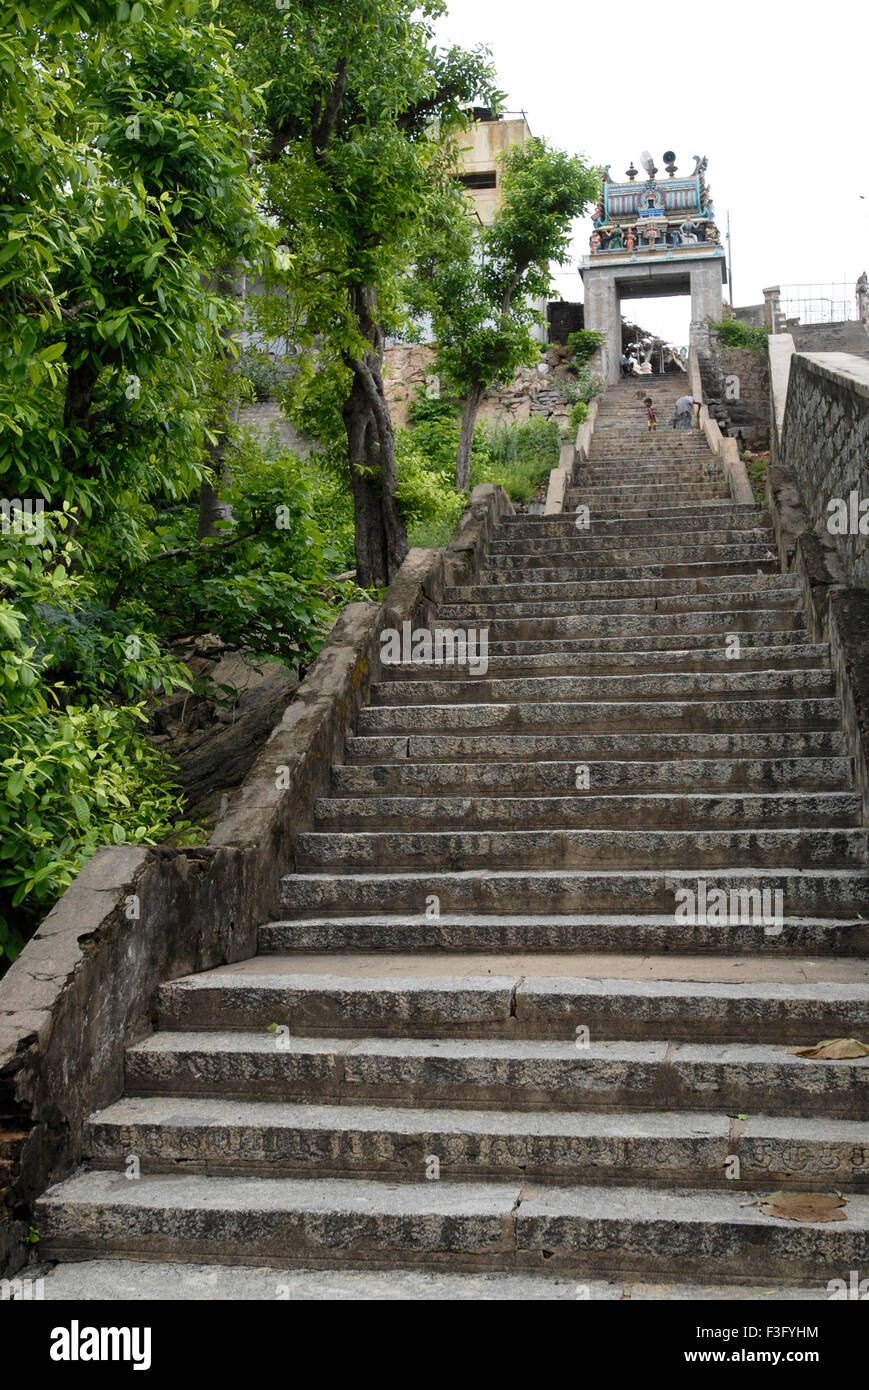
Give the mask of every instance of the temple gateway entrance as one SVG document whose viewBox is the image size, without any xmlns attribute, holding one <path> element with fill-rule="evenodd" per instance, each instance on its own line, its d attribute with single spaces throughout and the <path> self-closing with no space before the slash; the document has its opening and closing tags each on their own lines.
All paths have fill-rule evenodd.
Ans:
<svg viewBox="0 0 869 1390">
<path fill-rule="evenodd" d="M 585 288 L 584 328 L 605 334 L 600 373 L 608 383 L 618 380 L 621 349 L 621 303 L 622 299 L 691 295 L 690 345 L 702 348 L 709 342 L 707 318 L 719 321 L 723 314 L 722 288 L 727 279 L 726 260 L 714 219 L 714 207 L 705 180 L 706 158 L 695 157 L 695 167 L 689 178 L 676 178 L 675 154 L 667 152 L 664 156 L 668 179 L 657 182 L 658 171 L 649 155 L 642 160 L 649 178 L 643 183 L 636 182 L 638 172 L 632 163 L 627 172 L 628 183 L 614 183 L 605 168 L 600 201 L 596 209 L 589 254 L 579 264 Z"/>
</svg>

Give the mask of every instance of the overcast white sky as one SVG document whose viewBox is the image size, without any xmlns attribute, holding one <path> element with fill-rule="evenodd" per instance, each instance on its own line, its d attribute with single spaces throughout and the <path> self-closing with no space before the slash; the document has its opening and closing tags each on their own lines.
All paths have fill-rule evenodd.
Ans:
<svg viewBox="0 0 869 1390">
<path fill-rule="evenodd" d="M 759 304 L 765 285 L 847 281 L 849 296 L 859 273 L 869 267 L 869 123 L 866 118 L 866 43 L 869 30 L 866 6 L 837 0 L 729 0 L 723 4 L 667 4 L 638 0 L 450 0 L 450 12 L 438 25 L 439 42 L 490 46 L 509 109 L 525 110 L 533 133 L 604 166 L 610 162 L 616 180 L 647 148 L 663 172 L 662 151 L 676 150 L 679 173 L 691 173 L 694 154 L 709 156 L 707 178 L 723 238 L 730 209 L 735 304 Z M 688 299 L 629 302 L 628 316 L 677 342 L 687 342 Z M 556 292 L 571 300 L 583 298 L 576 262 L 587 249 L 591 222 L 577 223 L 574 257 L 555 281 Z"/>
</svg>

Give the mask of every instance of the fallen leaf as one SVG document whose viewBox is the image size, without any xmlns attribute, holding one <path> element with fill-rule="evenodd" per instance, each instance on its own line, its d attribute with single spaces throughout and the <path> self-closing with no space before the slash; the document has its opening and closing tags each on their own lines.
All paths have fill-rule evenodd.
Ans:
<svg viewBox="0 0 869 1390">
<path fill-rule="evenodd" d="M 791 1054 L 808 1058 L 829 1059 L 842 1059 L 857 1058 L 869 1055 L 869 1046 L 854 1038 L 836 1038 L 822 1041 L 815 1045 L 801 1048 L 793 1047 L 787 1050 Z"/>
<path fill-rule="evenodd" d="M 843 1221 L 847 1219 L 845 1212 L 841 1208 L 846 1204 L 839 1196 L 826 1194 L 778 1191 L 760 1203 L 759 1208 L 763 1214 L 785 1219 L 803 1222 L 816 1222 Z"/>
</svg>

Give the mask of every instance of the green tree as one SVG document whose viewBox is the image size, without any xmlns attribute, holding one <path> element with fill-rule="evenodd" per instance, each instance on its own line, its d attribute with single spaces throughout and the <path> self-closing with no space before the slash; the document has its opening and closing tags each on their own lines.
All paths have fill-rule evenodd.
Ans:
<svg viewBox="0 0 869 1390">
<path fill-rule="evenodd" d="M 208 414 L 203 388 L 210 362 L 236 312 L 211 282 L 212 269 L 231 260 L 254 259 L 269 238 L 247 172 L 246 138 L 256 103 L 232 65 L 230 38 L 211 22 L 211 5 L 191 0 L 102 2 L 59 0 L 35 13 L 20 7 L 0 40 L 0 94 L 6 119 L 0 143 L 0 418 L 4 430 L 0 464 L 9 496 L 40 495 L 54 506 L 69 501 L 78 518 L 107 513 L 124 494 L 175 493 L 196 484 L 203 472 Z"/>
<path fill-rule="evenodd" d="M 420 266 L 420 291 L 415 298 L 416 308 L 430 311 L 438 346 L 437 367 L 464 402 L 456 461 L 456 487 L 463 492 L 468 488 L 476 415 L 488 387 L 509 382 L 518 366 L 532 362 L 538 350 L 530 328 L 540 318 L 534 302 L 550 293 L 550 262 L 562 263 L 567 254 L 571 223 L 597 195 L 601 173 L 582 159 L 549 147 L 541 138 L 531 138 L 524 147 L 512 146 L 502 157 L 502 201 L 490 225 L 475 232 L 469 216 L 463 226 L 445 222 L 442 235 Z"/>
<path fill-rule="evenodd" d="M 446 10 L 443 0 L 287 0 L 278 10 L 272 0 L 221 0 L 220 15 L 237 36 L 239 69 L 255 84 L 265 84 L 267 115 L 261 146 L 268 210 L 277 223 L 285 252 L 285 269 L 269 281 L 266 294 L 251 299 L 260 329 L 271 339 L 286 341 L 297 353 L 288 393 L 291 412 L 309 413 L 314 399 L 322 436 L 334 444 L 342 433 L 354 503 L 357 580 L 363 587 L 387 584 L 406 554 L 407 542 L 398 499 L 394 435 L 382 377 L 384 343 L 403 323 L 402 279 L 419 253 L 430 213 L 453 172 L 449 136 L 466 122 L 466 106 L 474 100 L 496 101 L 493 76 L 485 53 L 433 47 L 432 20 Z"/>
</svg>

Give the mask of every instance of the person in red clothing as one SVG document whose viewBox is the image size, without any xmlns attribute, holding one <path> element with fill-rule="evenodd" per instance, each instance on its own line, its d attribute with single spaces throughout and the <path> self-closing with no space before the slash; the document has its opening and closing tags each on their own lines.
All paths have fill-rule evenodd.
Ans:
<svg viewBox="0 0 869 1390">
<path fill-rule="evenodd" d="M 646 409 L 649 432 L 656 431 L 657 421 L 657 410 L 651 398 L 647 397 L 643 400 Z"/>
</svg>

